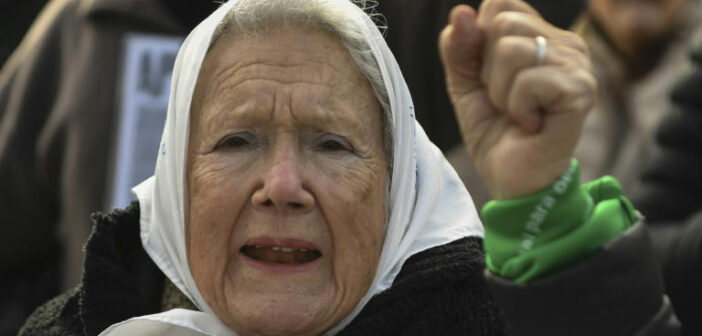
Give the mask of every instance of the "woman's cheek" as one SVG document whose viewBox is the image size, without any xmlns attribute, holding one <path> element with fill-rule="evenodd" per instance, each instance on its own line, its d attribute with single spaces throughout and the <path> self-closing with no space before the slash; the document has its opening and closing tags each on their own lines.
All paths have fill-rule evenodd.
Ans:
<svg viewBox="0 0 702 336">
<path fill-rule="evenodd" d="M 193 241 L 199 247 L 195 249 L 206 256 L 208 248 L 224 251 L 228 243 L 225 232 L 230 232 L 240 211 L 246 202 L 246 193 L 241 192 L 246 180 L 245 175 L 241 171 L 245 160 L 235 160 L 230 156 L 211 154 L 198 157 L 193 161 L 191 168 L 188 188 L 189 192 L 189 221 L 188 232 L 192 235 Z"/>
<path fill-rule="evenodd" d="M 378 188 L 382 189 L 386 182 L 387 169 L 385 167 L 384 160 L 377 157 L 365 158 L 350 154 L 330 155 L 321 155 L 315 161 L 314 167 L 317 172 L 315 176 L 325 176 L 325 183 L 331 183 L 336 186 L 339 196 L 353 204 L 370 198 Z"/>
<path fill-rule="evenodd" d="M 357 207 L 347 209 L 342 218 L 336 218 L 333 224 L 340 224 L 344 227 L 332 228 L 332 235 L 334 242 L 334 276 L 337 286 L 349 292 L 362 296 L 371 284 L 376 271 L 384 236 L 383 224 L 374 218 L 368 210 Z"/>
<path fill-rule="evenodd" d="M 384 160 L 358 159 L 348 162 L 339 161 L 324 164 L 325 173 L 320 175 L 326 178 L 318 180 L 327 185 L 317 189 L 324 193 L 318 196 L 321 205 L 328 218 L 335 246 L 335 271 L 337 282 L 343 283 L 349 275 L 364 280 L 355 284 L 364 287 L 369 286 L 375 272 L 383 241 L 386 223 L 385 200 L 387 185 L 387 178 Z M 340 267 L 341 263 L 346 267 Z"/>
<path fill-rule="evenodd" d="M 196 158 L 191 167 L 189 182 L 189 220 L 187 224 L 188 246 L 189 261 L 197 284 L 201 291 L 206 294 L 208 302 L 214 302 L 223 297 L 220 292 L 223 290 L 231 258 L 233 254 L 231 241 L 236 222 L 247 202 L 246 193 L 242 191 L 246 184 L 246 175 L 243 171 L 245 160 L 227 155 L 212 154 Z"/>
</svg>

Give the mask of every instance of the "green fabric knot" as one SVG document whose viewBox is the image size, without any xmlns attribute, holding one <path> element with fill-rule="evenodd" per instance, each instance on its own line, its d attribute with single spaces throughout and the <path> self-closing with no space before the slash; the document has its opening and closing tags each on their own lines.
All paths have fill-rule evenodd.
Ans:
<svg viewBox="0 0 702 336">
<path fill-rule="evenodd" d="M 482 209 L 482 215 L 485 228 L 485 239 L 486 261 L 488 269 L 495 274 L 518 283 L 525 283 L 554 273 L 572 265 L 592 254 L 605 244 L 623 232 L 637 220 L 637 214 L 630 202 L 623 196 L 618 182 L 613 177 L 607 176 L 581 186 L 579 164 L 574 159 L 569 169 L 549 187 L 538 193 L 518 199 L 489 201 Z"/>
</svg>

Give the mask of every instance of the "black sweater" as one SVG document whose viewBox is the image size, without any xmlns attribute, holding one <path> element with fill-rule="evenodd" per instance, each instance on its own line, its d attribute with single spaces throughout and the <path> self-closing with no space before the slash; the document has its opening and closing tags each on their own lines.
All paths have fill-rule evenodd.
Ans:
<svg viewBox="0 0 702 336">
<path fill-rule="evenodd" d="M 416 254 L 407 260 L 391 288 L 373 298 L 351 325 L 342 331 L 342 335 L 505 335 L 499 312 L 492 299 L 482 275 L 484 265 L 481 238 L 469 237 Z M 164 280 L 164 276 L 142 248 L 139 236 L 139 208 L 136 202 L 124 210 L 116 210 L 108 214 L 94 213 L 95 228 L 87 244 L 82 284 L 73 290 L 59 296 L 37 309 L 20 331 L 20 335 L 96 335 L 111 325 L 131 317 L 159 312 Z"/>
</svg>

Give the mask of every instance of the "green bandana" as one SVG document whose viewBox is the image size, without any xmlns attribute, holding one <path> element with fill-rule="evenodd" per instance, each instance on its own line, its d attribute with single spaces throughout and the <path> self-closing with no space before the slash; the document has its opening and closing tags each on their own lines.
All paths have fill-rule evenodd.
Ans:
<svg viewBox="0 0 702 336">
<path fill-rule="evenodd" d="M 484 242 L 488 269 L 493 273 L 517 283 L 526 283 L 566 268 L 589 256 L 630 227 L 639 218 L 632 205 L 623 195 L 618 182 L 612 176 L 606 176 L 581 186 L 579 165 L 574 159 L 570 168 L 553 184 L 539 193 L 518 199 L 489 201 L 482 209 L 482 215 L 485 228 Z"/>
</svg>

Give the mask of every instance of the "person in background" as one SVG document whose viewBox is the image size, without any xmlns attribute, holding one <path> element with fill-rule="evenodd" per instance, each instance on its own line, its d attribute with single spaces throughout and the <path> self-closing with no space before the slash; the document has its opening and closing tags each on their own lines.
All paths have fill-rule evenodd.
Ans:
<svg viewBox="0 0 702 336">
<path fill-rule="evenodd" d="M 691 34 L 698 27 L 702 26 L 702 2 L 697 0 L 633 0 L 629 1 L 589 0 L 587 11 L 574 25 L 573 30 L 584 38 L 590 49 L 594 69 L 599 85 L 599 100 L 587 118 L 574 156 L 580 160 L 584 181 L 589 181 L 604 174 L 609 174 L 617 178 L 628 195 L 635 195 L 641 188 L 640 176 L 643 164 L 655 153 L 654 134 L 669 104 L 669 99 L 674 83 L 690 69 L 685 67 Z"/>
<path fill-rule="evenodd" d="M 21 41 L 26 31 L 37 15 L 47 2 L 47 0 L 37 0 L 23 1 L 15 0 L 13 1 L 4 1 L 0 2 L 0 13 L 3 13 L 3 19 L 0 23 L 0 31 L 4 32 L 0 38 L 0 68 Z"/>
<path fill-rule="evenodd" d="M 688 60 L 682 65 L 689 70 L 675 83 L 670 99 L 670 103 L 656 133 L 655 142 L 658 150 L 646 162 L 641 179 L 641 187 L 631 200 L 646 218 L 657 258 L 661 267 L 666 291 L 671 299 L 677 315 L 683 325 L 684 335 L 702 335 L 699 304 L 702 300 L 702 244 L 702 162 L 702 90 L 702 29 L 698 29 L 693 36 Z"/>
<path fill-rule="evenodd" d="M 81 248 L 92 227 L 90 214 L 97 209 L 106 209 L 119 204 L 135 181 L 152 174 L 152 162 L 142 164 L 149 157 L 155 157 L 158 146 L 158 135 L 165 115 L 170 75 L 174 57 L 185 33 L 218 5 L 210 1 L 110 0 L 53 0 L 43 9 L 19 46 L 5 63 L 0 73 L 0 295 L 0 334 L 14 334 L 37 304 L 80 282 L 82 257 Z M 122 133 L 129 131 L 137 140 L 136 144 L 125 142 Z"/>
<path fill-rule="evenodd" d="M 702 192 L 702 143 L 699 131 L 702 127 L 702 17 L 702 2 L 697 0 L 625 1 L 591 0 L 586 14 L 573 27 L 589 45 L 595 73 L 599 86 L 599 101 L 587 117 L 575 155 L 581 162 L 584 181 L 605 173 L 612 174 L 621 182 L 624 191 L 644 217 L 661 270 L 665 288 L 686 335 L 702 334 L 702 325 L 699 320 L 699 305 L 702 295 L 699 285 L 702 281 L 702 204 L 699 196 Z"/>
</svg>

